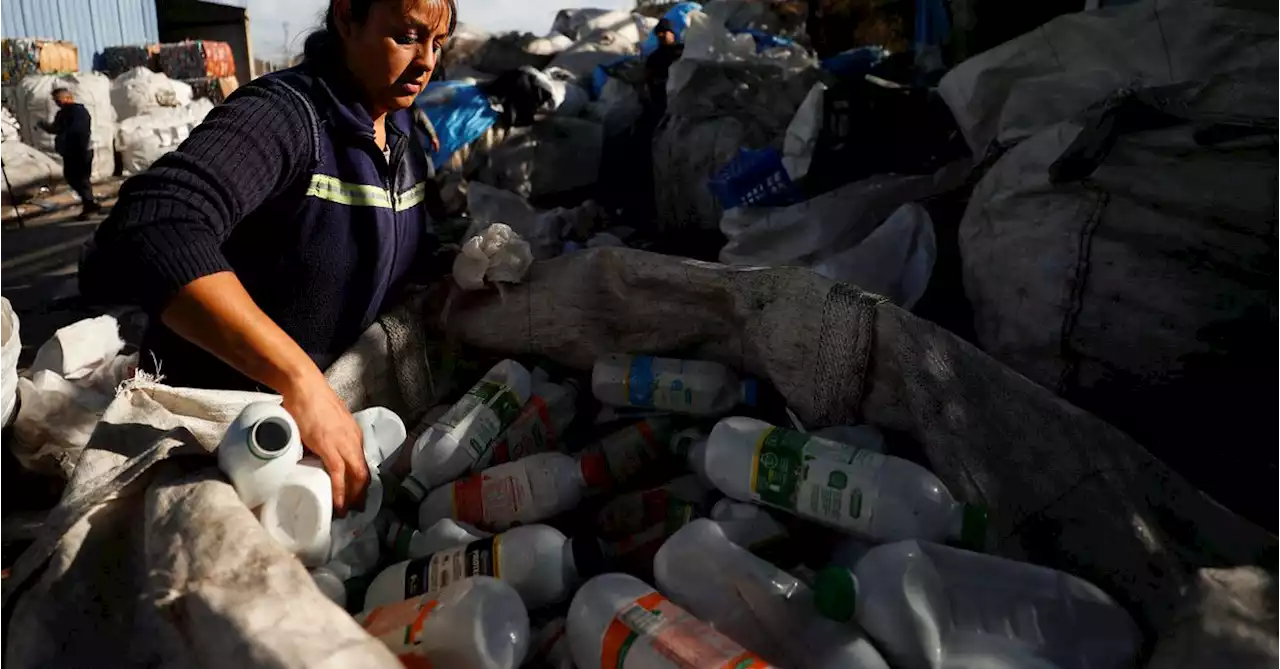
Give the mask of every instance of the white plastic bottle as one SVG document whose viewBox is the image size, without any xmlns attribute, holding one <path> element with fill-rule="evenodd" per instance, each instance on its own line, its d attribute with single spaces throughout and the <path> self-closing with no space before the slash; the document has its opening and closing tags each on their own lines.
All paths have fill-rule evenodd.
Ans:
<svg viewBox="0 0 1280 669">
<path fill-rule="evenodd" d="M 433 667 L 464 669 L 514 669 L 521 665 L 528 651 L 530 631 L 528 614 L 518 595 L 509 585 L 490 577 L 476 576 L 451 584 L 436 595 L 424 595 L 375 608 L 359 615 L 357 619 L 369 634 L 379 639 L 409 667 L 418 667 L 417 658 L 423 658 Z"/>
<path fill-rule="evenodd" d="M 310 571 L 311 576 L 321 591 L 333 601 L 344 608 L 348 606 L 352 589 L 356 580 L 372 571 L 378 565 L 381 555 L 379 538 L 375 532 L 365 532 L 327 563 Z"/>
<path fill-rule="evenodd" d="M 644 419 L 613 432 L 599 441 L 586 447 L 577 456 L 581 464 L 584 477 L 589 487 L 594 491 L 616 487 L 625 484 L 641 473 L 652 464 L 666 459 L 669 455 L 668 442 L 671 436 L 672 420 L 662 415 Z"/>
<path fill-rule="evenodd" d="M 389 524 L 385 538 L 385 545 L 393 559 L 402 561 L 427 556 L 445 549 L 466 544 L 492 535 L 476 528 L 458 523 L 447 518 L 437 521 L 422 531 L 396 520 Z"/>
<path fill-rule="evenodd" d="M 593 368 L 592 389 L 597 399 L 608 405 L 651 408 L 696 415 L 717 415 L 725 413 L 740 404 L 754 406 L 756 401 L 756 384 L 754 380 L 740 381 L 735 374 L 722 364 L 706 361 L 691 361 L 640 355 L 609 354 L 599 359 Z"/>
<path fill-rule="evenodd" d="M 771 665 L 673 603 L 644 582 L 629 575 L 613 573 L 598 576 L 586 582 L 575 595 L 569 610 L 567 627 L 574 663 L 581 669 L 677 669 L 698 668 L 769 669 Z"/>
<path fill-rule="evenodd" d="M 969 545 L 980 545 L 985 529 L 985 513 L 979 508 L 957 503 L 939 479 L 925 468 L 908 461 L 775 426 L 747 417 L 730 417 L 718 421 L 703 449 L 695 447 L 696 470 L 703 472 L 717 488 L 733 499 L 751 501 L 791 512 L 833 528 L 883 542 L 915 538 L 930 540 L 961 538 Z"/>
<path fill-rule="evenodd" d="M 576 542 L 568 540 L 556 529 L 543 525 L 529 525 L 515 528 L 501 534 L 437 552 L 429 556 L 391 565 L 373 580 L 366 595 L 366 607 L 379 606 L 419 595 L 437 593 L 449 584 L 471 576 L 493 576 L 513 586 L 530 609 L 565 600 L 580 580 L 579 574 L 589 575 L 598 571 L 603 560 L 596 542 Z"/>
<path fill-rule="evenodd" d="M 905 541 L 879 546 L 868 551 L 852 572 L 835 566 L 821 571 L 815 583 L 816 603 L 823 614 L 839 620 L 855 619 L 875 640 L 895 667 L 902 669 L 1050 666 L 1060 669 L 1117 669 L 1133 667 L 1142 642 L 1139 630 L 1129 614 L 1098 588 L 1077 577 L 1047 568 L 922 541 Z"/>
<path fill-rule="evenodd" d="M 749 551 L 754 552 L 765 549 L 782 541 L 789 537 L 789 531 L 763 508 L 753 504 L 738 502 L 725 498 L 716 503 L 709 515 L 733 543 Z"/>
<path fill-rule="evenodd" d="M 442 518 L 450 518 L 491 531 L 501 531 L 514 526 L 535 523 L 575 508 L 581 500 L 587 487 L 579 463 L 571 456 L 556 452 L 536 454 L 516 461 L 499 465 L 454 481 L 431 491 L 419 508 L 419 527 L 430 527 Z"/>
<path fill-rule="evenodd" d="M 331 556 L 332 514 L 333 503 L 330 478 L 317 458 L 305 457 L 295 466 L 275 494 L 266 500 L 259 509 L 259 520 L 268 535 L 308 567 L 316 567 L 328 562 Z"/>
<path fill-rule="evenodd" d="M 420 436 L 414 444 L 411 456 L 412 470 L 401 489 L 419 504 L 429 491 L 468 472 L 486 453 L 500 434 L 515 418 L 523 404 L 529 399 L 531 388 L 530 373 L 514 360 L 503 360 L 496 365 L 447 412 Z"/>
<path fill-rule="evenodd" d="M 735 544 L 715 521 L 700 518 L 686 526 L 667 540 L 654 559 L 654 573 L 659 589 L 677 604 L 732 639 L 776 665 L 817 669 L 887 669 L 887 664 L 870 642 L 852 627 L 822 618 L 814 609 L 812 592 L 793 576 Z"/>
<path fill-rule="evenodd" d="M 575 417 L 579 385 L 570 378 L 562 384 L 553 383 L 544 379 L 546 374 L 539 368 L 534 371 L 533 393 L 515 418 L 478 466 L 489 467 L 517 460 L 535 454 L 550 451 L 563 451 L 558 440 Z"/>
<path fill-rule="evenodd" d="M 303 448 L 296 423 L 292 417 L 280 404 L 273 402 L 257 402 L 247 405 L 228 427 L 217 449 L 219 468 L 228 476 L 242 501 L 251 509 L 257 508 L 278 491 L 303 456 Z"/>
</svg>

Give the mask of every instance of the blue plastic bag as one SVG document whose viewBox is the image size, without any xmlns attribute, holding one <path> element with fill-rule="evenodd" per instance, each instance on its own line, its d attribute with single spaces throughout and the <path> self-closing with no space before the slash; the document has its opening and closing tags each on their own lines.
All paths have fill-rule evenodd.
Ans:
<svg viewBox="0 0 1280 669">
<path fill-rule="evenodd" d="M 593 71 L 590 92 L 592 99 L 598 99 L 606 83 L 612 69 L 619 64 L 636 59 L 636 56 L 623 56 L 604 65 L 597 65 Z"/>
<path fill-rule="evenodd" d="M 755 42 L 757 55 L 771 48 L 790 46 L 795 43 L 792 39 L 751 28 L 731 31 L 735 34 L 748 34 L 752 36 Z"/>
<path fill-rule="evenodd" d="M 702 6 L 695 2 L 683 2 L 674 6 L 662 16 L 671 23 L 677 42 L 683 42 L 684 31 L 688 27 L 689 21 L 688 17 L 690 13 L 701 10 Z M 647 57 L 658 49 L 657 36 L 651 32 L 646 38 L 641 47 L 641 57 Z"/>
<path fill-rule="evenodd" d="M 822 69 L 839 77 L 845 78 L 860 77 L 868 73 L 875 66 L 888 57 L 889 53 L 886 49 L 880 46 L 866 46 L 852 49 L 835 55 L 821 61 L 820 65 Z"/>
<path fill-rule="evenodd" d="M 415 100 L 414 105 L 425 112 L 435 129 L 439 144 L 439 151 L 432 152 L 430 145 L 424 146 L 435 166 L 441 166 L 457 151 L 478 139 L 497 121 L 499 114 L 490 105 L 487 97 L 473 84 L 446 81 L 429 83 L 425 92 Z M 447 93 L 441 89 L 452 89 Z"/>
</svg>

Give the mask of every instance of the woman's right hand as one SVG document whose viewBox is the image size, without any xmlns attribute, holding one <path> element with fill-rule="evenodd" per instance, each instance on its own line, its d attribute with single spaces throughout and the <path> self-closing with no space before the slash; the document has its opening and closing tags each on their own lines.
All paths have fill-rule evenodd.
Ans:
<svg viewBox="0 0 1280 669">
<path fill-rule="evenodd" d="M 308 374 L 299 382 L 290 384 L 283 389 L 284 407 L 293 417 L 298 426 L 303 445 L 320 459 L 331 480 L 334 508 L 337 515 L 344 515 L 349 508 L 363 510 L 369 477 L 368 467 L 364 457 L 362 433 L 346 406 L 338 397 L 317 369 L 315 374 Z"/>
</svg>

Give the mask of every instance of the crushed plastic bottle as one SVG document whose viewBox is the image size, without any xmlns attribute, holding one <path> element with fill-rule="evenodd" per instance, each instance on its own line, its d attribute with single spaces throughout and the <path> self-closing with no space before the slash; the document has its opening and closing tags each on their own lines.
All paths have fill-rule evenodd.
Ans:
<svg viewBox="0 0 1280 669">
<path fill-rule="evenodd" d="M 502 431 L 511 424 L 531 394 L 531 378 L 529 372 L 515 360 L 503 360 L 496 365 L 447 412 L 420 436 L 414 444 L 411 456 L 412 470 L 400 488 L 415 509 L 431 490 L 466 473 L 484 457 Z"/>
<path fill-rule="evenodd" d="M 691 361 L 640 355 L 609 354 L 599 359 L 593 368 L 592 389 L 597 399 L 608 405 L 650 408 L 696 415 L 722 415 L 740 404 L 755 406 L 757 388 L 755 380 L 740 381 L 734 373 L 722 364 L 706 361 Z"/>
<path fill-rule="evenodd" d="M 931 540 L 961 539 L 968 545 L 981 545 L 985 530 L 986 513 L 977 507 L 958 503 L 933 473 L 915 463 L 779 427 L 752 418 L 732 417 L 720 420 L 705 444 L 696 444 L 690 456 L 696 471 L 709 478 L 716 487 L 733 499 L 763 504 L 805 517 L 832 528 L 879 541 L 894 541 L 912 538 Z"/>
<path fill-rule="evenodd" d="M 888 669 L 888 665 L 868 640 L 850 626 L 823 619 L 814 609 L 812 592 L 792 575 L 755 556 L 731 540 L 716 521 L 700 518 L 686 526 L 667 540 L 654 559 L 654 572 L 658 586 L 674 602 L 730 638 L 777 665 L 810 669 Z"/>
<path fill-rule="evenodd" d="M 486 468 L 517 460 L 534 454 L 551 451 L 563 451 L 559 439 L 576 415 L 578 386 L 572 379 L 566 379 L 562 384 L 553 383 L 546 379 L 546 372 L 539 368 L 533 371 L 532 395 L 487 455 L 477 467 Z"/>
<path fill-rule="evenodd" d="M 681 669 L 696 668 L 771 669 L 771 665 L 673 603 L 644 582 L 629 575 L 613 573 L 598 576 L 586 582 L 574 596 L 568 615 L 568 635 L 575 665 L 584 669 L 603 667 L 619 669 Z"/>
<path fill-rule="evenodd" d="M 446 518 L 429 525 L 426 530 L 421 531 L 398 520 L 389 523 L 385 539 L 385 545 L 392 559 L 399 561 L 423 557 L 446 549 L 476 541 L 491 535 L 476 528 Z"/>
<path fill-rule="evenodd" d="M 422 503 L 419 512 L 419 527 L 429 527 L 441 519 L 450 518 L 491 531 L 501 531 L 514 526 L 539 522 L 577 507 L 588 485 L 579 462 L 571 456 L 556 452 L 536 454 L 516 461 L 502 464 L 454 481 L 432 491 Z M 596 487 L 609 481 L 596 482 Z"/>
<path fill-rule="evenodd" d="M 672 422 L 669 417 L 655 416 L 637 422 L 621 429 L 586 447 L 578 456 L 587 484 L 595 491 L 618 487 L 632 480 L 652 464 L 663 461 L 670 455 L 667 444 L 671 434 Z"/>
<path fill-rule="evenodd" d="M 530 634 L 528 614 L 519 596 L 509 585 L 490 577 L 476 576 L 453 583 L 434 595 L 423 595 L 375 608 L 359 615 L 357 619 L 369 634 L 379 639 L 408 667 L 423 667 L 419 658 L 425 659 L 430 667 L 466 669 L 514 669 L 522 664 L 528 651 Z"/>
<path fill-rule="evenodd" d="M 354 541 L 325 564 L 310 571 L 311 576 L 321 591 L 334 602 L 345 608 L 352 604 L 358 597 L 362 598 L 367 582 L 362 578 L 376 568 L 381 558 L 380 543 L 376 532 L 367 532 L 362 534 Z"/>
<path fill-rule="evenodd" d="M 429 556 L 394 564 L 378 575 L 370 585 L 366 598 L 367 606 L 377 606 L 424 594 L 437 593 L 449 584 L 470 576 L 492 576 L 509 584 L 518 592 L 528 608 L 535 608 L 565 600 L 582 578 L 600 572 L 604 560 L 597 541 L 569 541 L 559 530 L 543 525 L 529 525 L 515 528 L 501 534 L 440 551 Z"/>
<path fill-rule="evenodd" d="M 1095 586 L 1079 578 L 1052 569 L 922 541 L 905 541 L 873 547 L 852 571 L 834 566 L 821 571 L 815 583 L 816 603 L 822 614 L 837 620 L 856 620 L 875 640 L 895 666 L 904 669 L 958 669 L 968 667 L 1054 667 L 1058 669 L 1119 669 L 1133 666 L 1141 646 L 1140 630 L 1125 610 Z"/>
</svg>

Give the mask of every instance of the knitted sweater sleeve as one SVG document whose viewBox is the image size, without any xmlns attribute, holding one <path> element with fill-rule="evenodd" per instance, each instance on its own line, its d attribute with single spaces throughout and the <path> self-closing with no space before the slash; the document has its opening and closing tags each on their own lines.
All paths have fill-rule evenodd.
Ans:
<svg viewBox="0 0 1280 669">
<path fill-rule="evenodd" d="M 157 315 L 183 286 L 203 276 L 232 269 L 220 248 L 240 220 L 311 167 L 313 132 L 305 101 L 271 88 L 252 84 L 242 88 L 209 115 L 176 150 L 162 156 L 148 170 L 129 179 L 120 190 L 118 202 L 98 230 L 80 266 L 80 293 L 93 300 L 136 304 Z"/>
</svg>

